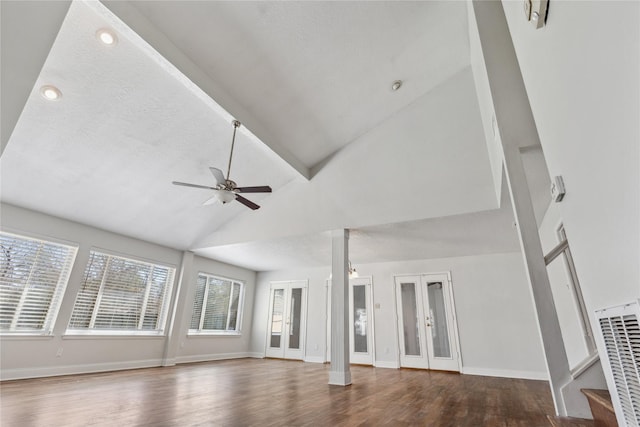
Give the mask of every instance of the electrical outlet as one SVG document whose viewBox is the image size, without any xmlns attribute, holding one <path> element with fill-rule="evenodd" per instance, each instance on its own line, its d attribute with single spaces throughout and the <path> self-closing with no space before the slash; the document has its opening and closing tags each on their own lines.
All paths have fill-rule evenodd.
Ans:
<svg viewBox="0 0 640 427">
<path fill-rule="evenodd" d="M 61 357 L 63 353 L 63 347 L 59 347 L 56 353 L 56 357 Z"/>
</svg>

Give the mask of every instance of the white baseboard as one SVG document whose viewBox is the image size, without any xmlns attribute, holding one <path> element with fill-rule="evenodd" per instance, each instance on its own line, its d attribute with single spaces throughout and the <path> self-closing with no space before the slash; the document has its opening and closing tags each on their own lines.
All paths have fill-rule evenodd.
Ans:
<svg viewBox="0 0 640 427">
<path fill-rule="evenodd" d="M 321 356 L 306 356 L 304 360 L 304 362 L 315 363 L 321 363 L 321 364 L 325 362 L 323 357 Z"/>
<path fill-rule="evenodd" d="M 111 371 L 156 367 L 162 366 L 162 359 L 150 359 L 145 360 L 118 362 L 57 366 L 28 368 L 2 369 L 0 373 L 0 381 L 8 380 L 46 377 Z"/>
<path fill-rule="evenodd" d="M 223 353 L 199 355 L 184 356 L 180 356 L 176 358 L 176 364 L 187 363 L 200 362 L 232 359 L 253 357 L 254 353 L 246 352 L 241 352 L 237 353 Z"/>
<path fill-rule="evenodd" d="M 509 378 L 525 379 L 538 380 L 548 380 L 548 373 L 544 372 L 510 370 L 505 370 L 486 368 L 462 367 L 461 374 Z"/>
<path fill-rule="evenodd" d="M 262 352 L 251 352 L 246 354 L 248 354 L 247 358 L 248 357 L 253 358 L 263 359 L 265 358 L 265 354 Z"/>
<path fill-rule="evenodd" d="M 382 368 L 399 369 L 400 367 L 398 362 L 396 361 L 375 361 L 374 364 L 375 367 Z"/>
</svg>

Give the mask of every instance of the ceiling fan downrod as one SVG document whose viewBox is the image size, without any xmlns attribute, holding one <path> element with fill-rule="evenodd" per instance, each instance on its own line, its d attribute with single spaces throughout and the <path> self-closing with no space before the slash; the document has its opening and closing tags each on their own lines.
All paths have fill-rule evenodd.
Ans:
<svg viewBox="0 0 640 427">
<path fill-rule="evenodd" d="M 234 146 L 235 142 L 236 132 L 237 128 L 241 126 L 241 123 L 237 120 L 233 120 L 232 123 L 234 129 L 233 130 L 232 142 L 230 154 L 228 167 L 226 180 L 229 181 L 230 179 L 230 170 L 232 159 Z"/>
</svg>

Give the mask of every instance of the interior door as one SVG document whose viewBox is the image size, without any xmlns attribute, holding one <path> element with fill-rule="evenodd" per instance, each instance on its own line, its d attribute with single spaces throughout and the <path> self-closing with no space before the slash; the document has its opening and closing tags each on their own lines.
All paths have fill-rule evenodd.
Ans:
<svg viewBox="0 0 640 427">
<path fill-rule="evenodd" d="M 369 365 L 373 365 L 375 356 L 374 353 L 374 338 L 373 309 L 372 281 L 371 277 L 361 277 L 349 279 L 349 331 L 350 353 L 350 363 Z M 331 281 L 327 281 L 327 328 L 326 361 L 330 361 L 331 349 Z"/>
<path fill-rule="evenodd" d="M 267 357 L 304 360 L 305 352 L 304 348 L 306 327 L 307 281 L 294 281 L 292 282 L 275 282 L 271 284 L 267 341 L 265 355 Z"/>
<path fill-rule="evenodd" d="M 371 277 L 365 277 L 363 278 L 354 278 L 349 280 L 349 300 L 350 328 L 349 332 L 350 338 L 350 362 L 357 364 L 374 365 L 373 319 L 371 285 Z"/>
<path fill-rule="evenodd" d="M 456 371 L 460 371 L 457 330 L 451 283 L 448 273 L 442 274 L 429 274 L 409 276 L 399 276 L 395 277 L 400 355 L 400 366 L 405 367 Z"/>
</svg>

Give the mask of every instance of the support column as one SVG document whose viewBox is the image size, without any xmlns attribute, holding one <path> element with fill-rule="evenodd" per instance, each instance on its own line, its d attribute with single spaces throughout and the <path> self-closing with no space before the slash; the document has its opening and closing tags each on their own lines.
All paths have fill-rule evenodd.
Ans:
<svg viewBox="0 0 640 427">
<path fill-rule="evenodd" d="M 349 252 L 348 247 L 349 231 L 345 229 L 332 231 L 332 276 L 331 299 L 331 323 L 332 327 L 331 336 L 331 363 L 329 375 L 329 384 L 344 386 L 351 384 L 348 320 L 349 315 L 348 298 L 348 272 Z"/>
<path fill-rule="evenodd" d="M 473 14 L 476 20 L 497 125 L 501 142 L 506 178 L 511 198 L 528 279 L 533 298 L 546 361 L 551 389 L 557 414 L 566 415 L 567 411 L 561 390 L 571 379 L 570 370 L 549 280 L 531 197 L 521 156 L 521 149 L 531 146 L 539 146 L 540 142 L 503 8 L 500 1 L 472 0 Z"/>
<path fill-rule="evenodd" d="M 173 304 L 170 313 L 170 317 L 167 321 L 167 337 L 165 344 L 162 366 L 171 366 L 175 365 L 176 356 L 180 346 L 180 333 L 183 329 L 183 322 L 185 306 L 184 302 L 189 286 L 188 282 L 193 268 L 194 252 L 184 251 L 178 278 L 173 294 Z"/>
</svg>

